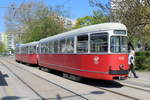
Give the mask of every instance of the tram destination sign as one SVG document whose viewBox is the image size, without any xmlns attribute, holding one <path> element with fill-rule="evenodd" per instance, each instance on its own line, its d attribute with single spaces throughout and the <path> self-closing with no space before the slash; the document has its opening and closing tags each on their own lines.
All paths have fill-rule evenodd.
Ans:
<svg viewBox="0 0 150 100">
<path fill-rule="evenodd" d="M 115 34 L 125 35 L 126 33 L 126 31 L 124 30 L 115 30 L 114 33 Z"/>
</svg>

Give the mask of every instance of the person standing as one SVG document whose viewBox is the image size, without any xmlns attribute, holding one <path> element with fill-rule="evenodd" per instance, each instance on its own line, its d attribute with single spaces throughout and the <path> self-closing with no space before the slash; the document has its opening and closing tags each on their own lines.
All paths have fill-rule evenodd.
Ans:
<svg viewBox="0 0 150 100">
<path fill-rule="evenodd" d="M 132 72 L 135 78 L 139 78 L 138 77 L 135 72 L 134 67 L 135 63 L 134 62 L 135 51 L 134 50 L 130 50 L 129 57 L 128 58 L 129 70 L 130 71 Z"/>
</svg>

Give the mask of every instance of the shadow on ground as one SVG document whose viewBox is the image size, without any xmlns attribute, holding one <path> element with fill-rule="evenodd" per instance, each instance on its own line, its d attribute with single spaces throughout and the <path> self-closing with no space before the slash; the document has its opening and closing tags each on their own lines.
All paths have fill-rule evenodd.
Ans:
<svg viewBox="0 0 150 100">
<path fill-rule="evenodd" d="M 84 78 L 84 80 L 80 83 L 84 83 L 85 84 L 94 86 L 99 87 L 112 88 L 120 88 L 124 86 L 118 82 L 114 81 L 107 80 L 103 80 L 91 79 Z"/>
<path fill-rule="evenodd" d="M 6 82 L 5 78 L 10 77 L 6 74 L 2 74 L 1 70 L 0 72 L 0 86 L 8 86 L 7 82 Z"/>
<path fill-rule="evenodd" d="M 80 83 L 84 84 L 98 87 L 113 88 L 119 88 L 123 87 L 123 85 L 119 83 L 120 82 L 106 80 L 94 79 L 83 78 L 81 82 Z M 41 68 L 43 69 L 40 68 L 42 70 L 55 75 L 62 77 L 62 72 L 55 70 L 51 69 L 47 69 Z M 35 66 L 31 65 L 30 66 L 37 68 L 38 68 L 40 67 L 36 65 L 37 66 L 33 65 Z"/>
<path fill-rule="evenodd" d="M 21 99 L 21 97 L 15 96 L 7 96 L 0 99 L 1 100 L 17 100 Z"/>
</svg>

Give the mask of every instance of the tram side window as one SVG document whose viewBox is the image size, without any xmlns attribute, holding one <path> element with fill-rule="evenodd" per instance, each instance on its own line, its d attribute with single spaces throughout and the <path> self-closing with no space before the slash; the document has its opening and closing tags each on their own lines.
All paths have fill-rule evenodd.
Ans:
<svg viewBox="0 0 150 100">
<path fill-rule="evenodd" d="M 27 51 L 29 55 L 30 53 L 31 49 L 30 51 L 30 46 L 27 46 Z"/>
<path fill-rule="evenodd" d="M 94 33 L 96 34 L 91 34 L 90 38 L 91 36 L 90 43 L 90 47 L 91 47 L 90 51 L 93 52 L 97 52 L 95 53 L 100 52 L 108 52 L 108 34 L 106 33 Z"/>
<path fill-rule="evenodd" d="M 28 54 L 28 46 L 26 46 L 25 49 L 25 53 Z"/>
<path fill-rule="evenodd" d="M 58 45 L 58 41 L 54 41 L 54 53 L 58 53 L 59 50 Z"/>
<path fill-rule="evenodd" d="M 74 37 L 69 37 L 68 39 L 67 37 L 66 46 L 66 52 L 69 53 L 73 53 L 74 51 Z"/>
<path fill-rule="evenodd" d="M 15 52 L 17 54 L 19 54 L 19 47 L 16 47 Z"/>
<path fill-rule="evenodd" d="M 45 45 L 46 44 L 42 43 L 42 54 L 46 53 L 45 52 Z"/>
<path fill-rule="evenodd" d="M 46 51 L 46 45 L 47 44 L 43 43 L 43 46 L 44 50 L 43 52 L 45 55 Z"/>
<path fill-rule="evenodd" d="M 33 52 L 35 55 L 36 51 L 36 45 L 34 45 L 33 48 Z"/>
<path fill-rule="evenodd" d="M 20 51 L 21 55 L 23 53 L 22 49 L 23 50 L 21 46 Z"/>
<path fill-rule="evenodd" d="M 30 46 L 28 47 L 29 51 L 28 49 L 30 55 L 31 54 L 32 54 L 33 49 L 32 51 L 32 46 Z"/>
<path fill-rule="evenodd" d="M 22 54 L 22 46 L 20 49 L 20 54 Z"/>
<path fill-rule="evenodd" d="M 20 51 L 21 47 L 17 46 L 19 47 L 16 47 L 15 52 L 16 54 L 20 54 L 21 53 L 21 49 Z"/>
<path fill-rule="evenodd" d="M 65 53 L 66 51 L 66 43 L 65 45 L 66 41 L 65 39 L 61 40 L 60 41 L 60 53 Z"/>
<path fill-rule="evenodd" d="M 33 46 L 29 46 L 29 53 L 31 54 L 35 53 L 34 47 Z"/>
<path fill-rule="evenodd" d="M 27 46 L 26 49 L 26 53 L 29 54 L 30 54 L 30 46 Z"/>
<path fill-rule="evenodd" d="M 46 44 L 42 43 L 42 54 L 45 54 L 45 45 Z"/>
<path fill-rule="evenodd" d="M 25 50 L 26 51 L 24 46 L 23 49 L 23 54 L 25 54 Z"/>
<path fill-rule="evenodd" d="M 54 43 L 55 42 L 51 41 L 49 43 L 49 53 L 53 53 L 54 51 Z"/>
<path fill-rule="evenodd" d="M 37 44 L 36 49 L 36 54 L 39 54 L 39 46 Z"/>
<path fill-rule="evenodd" d="M 77 39 L 77 53 L 87 53 L 88 51 L 88 35 L 80 35 L 82 36 L 78 36 Z"/>
<path fill-rule="evenodd" d="M 25 47 L 22 48 L 22 53 L 25 54 Z"/>
<path fill-rule="evenodd" d="M 45 42 L 45 53 L 48 54 L 49 52 L 49 48 L 47 47 L 49 47 L 47 42 L 46 44 Z"/>
<path fill-rule="evenodd" d="M 42 42 L 41 47 L 41 54 L 45 53 L 44 52 L 44 46 Z"/>
<path fill-rule="evenodd" d="M 26 46 L 26 54 L 29 54 L 29 50 L 27 49 L 30 47 Z"/>
<path fill-rule="evenodd" d="M 21 50 L 22 55 L 23 54 L 27 54 L 27 49 L 28 51 L 27 47 L 22 47 Z"/>
</svg>

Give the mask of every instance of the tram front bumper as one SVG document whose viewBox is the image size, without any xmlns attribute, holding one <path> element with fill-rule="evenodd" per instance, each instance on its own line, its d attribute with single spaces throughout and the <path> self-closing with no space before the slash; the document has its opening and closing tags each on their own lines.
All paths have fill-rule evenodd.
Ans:
<svg viewBox="0 0 150 100">
<path fill-rule="evenodd" d="M 125 75 L 129 73 L 129 70 L 111 70 L 110 69 L 109 74 L 114 75 Z"/>
</svg>

